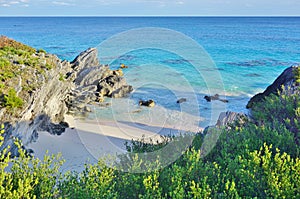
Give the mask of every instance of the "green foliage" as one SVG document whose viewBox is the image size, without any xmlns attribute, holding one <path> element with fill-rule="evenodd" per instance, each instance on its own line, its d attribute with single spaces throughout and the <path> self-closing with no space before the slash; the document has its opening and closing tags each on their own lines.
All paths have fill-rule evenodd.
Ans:
<svg viewBox="0 0 300 199">
<path fill-rule="evenodd" d="M 62 178 L 59 169 L 63 162 L 59 156 L 50 156 L 46 154 L 42 161 L 38 159 L 27 156 L 25 151 L 21 147 L 20 141 L 16 140 L 15 143 L 19 150 L 19 157 L 14 159 L 10 157 L 10 152 L 8 152 L 9 148 L 5 149 L 0 152 L 0 198 L 6 199 L 17 198 L 56 198 L 58 195 L 58 189 L 56 185 L 58 180 Z M 0 148 L 2 145 L 4 140 L 2 135 L 0 135 Z M 5 133 L 4 132 L 4 126 L 2 123 L 1 128 L 1 134 Z M 11 165 L 10 169 L 8 168 L 9 164 Z"/>
<path fill-rule="evenodd" d="M 65 80 L 65 76 L 63 74 L 59 73 L 59 79 L 60 81 L 64 81 Z"/>
<path fill-rule="evenodd" d="M 283 89 L 283 91 L 277 95 L 272 94 L 265 99 L 264 102 L 259 103 L 253 107 L 252 113 L 254 120 L 261 125 L 269 125 L 272 129 L 280 130 L 276 128 L 281 128 L 282 123 L 289 131 L 293 133 L 297 144 L 300 144 L 300 134 L 299 136 L 300 128 L 300 95 L 296 94 L 290 95 L 288 90 Z"/>
<path fill-rule="evenodd" d="M 17 108 L 21 108 L 28 98 L 30 92 L 38 87 L 41 82 L 37 82 L 37 76 L 41 73 L 44 77 L 47 69 L 48 70 L 52 69 L 54 64 L 52 62 L 50 58 L 46 58 L 41 55 L 36 53 L 35 49 L 15 41 L 9 39 L 4 37 L 0 37 L 0 95 L 0 104 L 1 106 L 9 108 L 7 114 L 16 114 L 10 110 Z M 14 89 L 14 85 L 19 83 L 20 79 L 22 79 L 22 88 L 25 88 L 19 92 L 19 97 L 15 95 Z"/>
<path fill-rule="evenodd" d="M 8 108 L 11 109 L 17 108 L 21 108 L 23 104 L 23 100 L 17 96 L 16 91 L 13 89 L 11 89 L 9 90 L 7 95 L 4 95 L 4 100 L 3 105 Z"/>
<path fill-rule="evenodd" d="M 300 66 L 298 66 L 293 69 L 295 70 L 293 70 L 296 82 L 297 85 L 300 85 Z"/>
<path fill-rule="evenodd" d="M 107 167 L 103 161 L 99 161 L 97 165 L 87 165 L 84 171 L 80 174 L 76 173 L 69 173 L 65 174 L 64 180 L 59 183 L 59 189 L 61 190 L 60 195 L 64 198 L 111 198 L 109 199 L 117 198 L 118 194 L 117 192 L 114 192 L 115 187 L 117 182 L 115 180 L 116 178 L 115 173 L 115 169 Z"/>
<path fill-rule="evenodd" d="M 47 54 L 45 53 L 47 52 L 43 49 L 39 49 L 38 52 L 41 53 Z"/>
<path fill-rule="evenodd" d="M 159 143 L 143 139 L 126 144 L 127 150 L 132 153 L 119 157 L 117 163 L 114 167 L 108 167 L 105 160 L 101 160 L 95 165 L 86 165 L 85 171 L 78 173 L 74 172 L 60 173 L 59 169 L 62 163 L 59 157 L 46 155 L 42 161 L 26 155 L 24 151 L 20 149 L 20 158 L 11 159 L 7 148 L 0 153 L 0 198 L 116 198 L 129 199 L 140 198 L 144 199 L 161 198 L 176 198 L 180 199 L 193 198 L 300 198 L 300 163 L 299 146 L 294 129 L 299 130 L 299 96 L 286 96 L 281 93 L 279 97 L 273 96 L 266 98 L 266 102 L 257 106 L 252 112 L 254 120 L 246 123 L 233 125 L 230 129 L 215 129 L 215 134 L 210 135 L 211 131 L 206 132 L 206 134 L 197 134 L 193 140 L 192 145 L 173 163 L 165 167 L 160 168 L 160 160 L 171 158 L 159 151 L 171 143 L 175 143 L 175 150 L 183 150 L 183 144 L 191 140 L 191 135 L 184 135 L 177 137 L 162 137 L 163 141 Z M 138 153 L 150 154 L 156 151 L 156 156 L 147 160 L 141 159 Z M 203 146 L 203 142 L 215 145 L 214 147 Z M 126 166 L 129 170 L 125 172 L 119 169 Z M 4 126 L 1 124 L 1 135 L 4 131 Z M 0 136 L 0 148 L 4 137 Z M 12 167 L 9 172 L 7 170 L 9 163 Z M 217 143 L 212 141 L 218 138 Z M 208 152 L 203 154 L 202 149 Z M 145 170 L 149 172 L 139 172 Z"/>
<path fill-rule="evenodd" d="M 6 58 L 2 57 L 0 57 L 0 69 L 4 69 L 6 67 L 10 65 L 10 61 Z"/>
</svg>

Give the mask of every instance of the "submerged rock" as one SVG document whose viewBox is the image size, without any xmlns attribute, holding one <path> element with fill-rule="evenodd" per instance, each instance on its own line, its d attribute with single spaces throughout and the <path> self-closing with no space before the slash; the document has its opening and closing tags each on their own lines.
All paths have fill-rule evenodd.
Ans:
<svg viewBox="0 0 300 199">
<path fill-rule="evenodd" d="M 177 100 L 177 103 L 182 103 L 187 101 L 187 99 L 185 98 L 179 98 L 181 99 Z"/>
<path fill-rule="evenodd" d="M 221 99 L 218 94 L 213 95 L 215 96 L 205 96 L 204 99 L 206 99 L 207 102 L 210 102 L 214 100 L 218 100 L 225 103 L 228 103 L 229 101 L 225 99 Z"/>
</svg>

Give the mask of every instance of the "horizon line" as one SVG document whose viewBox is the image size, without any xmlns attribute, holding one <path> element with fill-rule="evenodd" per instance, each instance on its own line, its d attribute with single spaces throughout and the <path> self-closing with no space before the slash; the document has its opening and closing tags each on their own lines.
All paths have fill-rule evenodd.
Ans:
<svg viewBox="0 0 300 199">
<path fill-rule="evenodd" d="M 300 15 L 0 15 L 0 17 L 100 17 L 98 18 L 103 17 L 300 17 Z"/>
</svg>

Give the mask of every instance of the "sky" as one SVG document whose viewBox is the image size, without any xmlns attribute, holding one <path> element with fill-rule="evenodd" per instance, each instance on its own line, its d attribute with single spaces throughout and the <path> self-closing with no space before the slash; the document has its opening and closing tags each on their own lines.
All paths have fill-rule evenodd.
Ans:
<svg viewBox="0 0 300 199">
<path fill-rule="evenodd" d="M 300 0 L 0 0 L 0 16 L 300 16 Z"/>
</svg>

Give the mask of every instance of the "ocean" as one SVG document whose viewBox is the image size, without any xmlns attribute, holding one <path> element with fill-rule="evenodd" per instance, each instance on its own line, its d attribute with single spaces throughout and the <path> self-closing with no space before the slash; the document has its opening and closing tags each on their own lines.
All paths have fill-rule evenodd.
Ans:
<svg viewBox="0 0 300 199">
<path fill-rule="evenodd" d="M 182 126 L 198 123 L 202 127 L 213 124 L 219 112 L 227 110 L 231 111 L 246 112 L 245 106 L 252 95 L 265 90 L 285 68 L 300 62 L 300 18 L 296 17 L 0 17 L 0 34 L 4 35 L 39 49 L 44 49 L 50 53 L 56 54 L 59 58 L 71 61 L 81 52 L 90 47 L 95 47 L 99 48 L 100 62 L 106 64 L 110 64 L 113 69 L 118 68 L 121 63 L 128 65 L 129 69 L 124 70 L 127 82 L 133 86 L 135 90 L 127 99 L 106 100 L 112 104 L 111 108 L 96 108 L 91 117 L 110 120 L 114 120 L 139 124 L 142 129 L 144 124 L 156 126 L 166 125 L 169 127 L 183 121 Z M 155 109 L 141 108 L 137 105 L 139 100 L 146 100 L 153 98 L 157 105 Z M 217 102 L 208 103 L 202 98 L 206 95 L 213 95 L 217 93 L 229 103 Z M 138 47 L 143 40 L 156 41 L 145 46 Z M 187 98 L 187 103 L 179 104 L 175 103 L 180 97 Z M 108 50 L 109 43 L 104 42 L 112 41 L 114 48 Z M 123 54 L 113 54 L 120 49 Z M 123 37 L 119 41 L 117 37 Z M 179 115 L 183 112 L 185 116 Z"/>
</svg>

